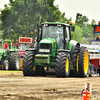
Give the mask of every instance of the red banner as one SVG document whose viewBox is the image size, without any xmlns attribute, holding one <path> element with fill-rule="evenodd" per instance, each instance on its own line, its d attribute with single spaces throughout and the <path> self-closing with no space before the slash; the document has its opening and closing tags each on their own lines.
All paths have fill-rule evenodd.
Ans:
<svg viewBox="0 0 100 100">
<path fill-rule="evenodd" d="M 27 36 L 27 38 L 23 37 L 19 37 L 19 43 L 32 43 L 32 38 L 28 38 Z"/>
</svg>

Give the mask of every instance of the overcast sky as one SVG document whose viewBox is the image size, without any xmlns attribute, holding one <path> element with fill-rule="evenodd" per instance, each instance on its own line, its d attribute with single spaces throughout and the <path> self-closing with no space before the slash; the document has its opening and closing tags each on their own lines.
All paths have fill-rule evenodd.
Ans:
<svg viewBox="0 0 100 100">
<path fill-rule="evenodd" d="M 58 6 L 60 11 L 63 12 L 65 12 L 65 16 L 68 18 L 72 17 L 72 22 L 75 22 L 76 17 L 76 13 L 81 13 L 83 15 L 87 16 L 89 18 L 89 22 L 91 22 L 93 18 L 96 22 L 100 21 L 100 0 L 55 0 L 54 5 L 60 5 Z M 0 0 L 0 8 L 3 9 L 4 8 L 4 4 L 8 4 L 9 2 L 9 0 Z"/>
<path fill-rule="evenodd" d="M 75 22 L 76 17 L 76 13 L 81 13 L 83 15 L 87 16 L 89 18 L 89 22 L 91 22 L 93 18 L 98 24 L 98 21 L 100 21 L 100 0 L 55 0 L 55 3 L 53 4 L 57 5 L 58 4 L 59 5 L 59 9 L 61 12 L 65 12 L 66 17 L 68 18 L 72 17 L 72 21 Z"/>
</svg>

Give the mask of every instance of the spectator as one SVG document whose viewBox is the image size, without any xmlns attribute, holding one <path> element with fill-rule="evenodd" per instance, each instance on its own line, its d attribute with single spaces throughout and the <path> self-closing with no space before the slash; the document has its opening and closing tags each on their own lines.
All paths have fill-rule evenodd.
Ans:
<svg viewBox="0 0 100 100">
<path fill-rule="evenodd" d="M 5 40 L 4 43 L 4 49 L 6 49 L 6 56 L 7 54 L 7 53 L 9 49 L 9 47 L 7 43 L 6 42 Z"/>
</svg>

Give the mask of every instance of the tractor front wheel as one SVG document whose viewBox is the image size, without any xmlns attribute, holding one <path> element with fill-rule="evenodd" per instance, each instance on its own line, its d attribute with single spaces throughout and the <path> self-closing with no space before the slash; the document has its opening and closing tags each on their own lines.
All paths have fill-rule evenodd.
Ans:
<svg viewBox="0 0 100 100">
<path fill-rule="evenodd" d="M 23 57 L 23 75 L 26 76 L 35 76 L 37 74 L 35 72 L 36 66 L 33 65 L 34 60 L 35 58 L 35 54 L 37 54 L 33 51 L 25 51 Z"/>
<path fill-rule="evenodd" d="M 35 59 L 35 53 L 36 55 L 35 51 L 25 51 L 23 57 L 23 75 L 26 76 L 37 76 L 35 75 L 40 76 L 45 76 L 46 74 L 46 73 L 43 66 L 37 66 L 39 65 L 35 66 L 37 65 L 33 65 L 33 63 Z"/>
<path fill-rule="evenodd" d="M 67 53 L 60 53 L 62 52 L 58 53 L 56 60 L 56 61 L 55 65 L 56 63 L 55 69 L 55 73 L 56 77 L 68 77 L 70 72 L 70 57 L 69 53 L 65 52 Z"/>
</svg>

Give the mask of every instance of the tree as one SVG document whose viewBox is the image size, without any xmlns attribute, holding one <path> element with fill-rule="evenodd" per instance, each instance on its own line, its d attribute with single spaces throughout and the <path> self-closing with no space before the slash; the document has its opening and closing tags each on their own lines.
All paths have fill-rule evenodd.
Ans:
<svg viewBox="0 0 100 100">
<path fill-rule="evenodd" d="M 36 34 L 36 32 L 31 32 L 31 30 L 30 29 L 32 24 L 35 24 L 35 29 L 37 28 L 37 24 L 39 24 L 44 21 L 51 21 L 55 22 L 56 21 L 60 21 L 60 17 L 62 17 L 63 18 L 65 14 L 61 14 L 61 13 L 58 8 L 58 6 L 54 6 L 54 0 L 10 0 L 10 7 L 7 5 L 6 5 L 4 10 L 1 11 L 1 15 L 2 29 L 4 30 L 3 37 L 4 38 L 17 38 L 17 40 L 20 34 L 23 36 L 28 35 L 26 36 L 30 36 L 34 38 L 35 38 Z M 66 17 L 65 19 L 67 20 Z M 15 35 L 16 34 L 18 35 Z"/>
<path fill-rule="evenodd" d="M 87 24 L 89 25 L 84 26 L 82 34 L 83 34 L 83 37 L 88 38 L 92 38 L 93 32 L 93 28 L 91 24 Z"/>
<path fill-rule="evenodd" d="M 75 24 L 74 27 L 75 25 L 75 30 L 76 31 L 72 32 L 71 37 L 72 35 L 72 40 L 75 40 L 79 42 L 80 44 L 81 42 L 84 38 L 83 36 L 82 38 L 83 33 L 82 35 L 82 30 L 79 26 Z"/>
<path fill-rule="evenodd" d="M 65 13 L 62 13 L 60 17 L 60 20 L 59 21 L 63 23 L 69 24 L 72 20 L 72 18 L 69 19 L 65 17 Z"/>
<path fill-rule="evenodd" d="M 81 27 L 79 28 L 83 28 L 86 24 L 88 24 L 89 19 L 88 18 L 87 16 L 83 16 L 82 14 L 78 13 L 77 12 L 76 17 L 75 23 Z"/>
</svg>

